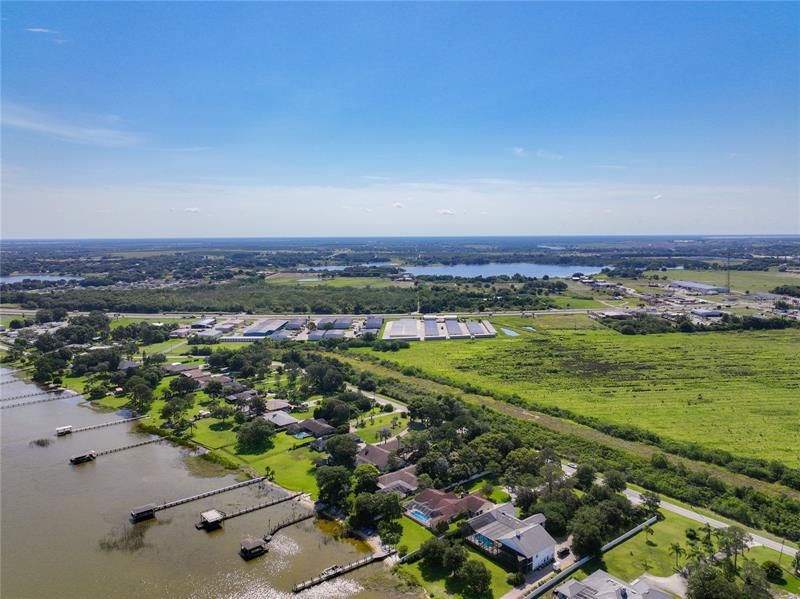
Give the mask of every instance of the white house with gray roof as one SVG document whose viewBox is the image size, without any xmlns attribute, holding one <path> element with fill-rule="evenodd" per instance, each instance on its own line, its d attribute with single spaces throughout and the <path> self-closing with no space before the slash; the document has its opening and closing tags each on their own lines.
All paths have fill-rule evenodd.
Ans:
<svg viewBox="0 0 800 599">
<path fill-rule="evenodd" d="M 629 584 L 617 578 L 602 570 L 597 570 L 581 581 L 570 580 L 555 589 L 554 595 L 558 599 L 671 599 L 671 595 L 650 586 L 646 581 L 637 580 Z"/>
<path fill-rule="evenodd" d="M 521 572 L 529 572 L 543 568 L 554 562 L 556 542 L 544 527 L 546 519 L 543 514 L 535 514 L 523 520 L 517 517 L 512 503 L 503 503 L 467 521 L 468 532 L 466 540 L 483 553 Z"/>
</svg>

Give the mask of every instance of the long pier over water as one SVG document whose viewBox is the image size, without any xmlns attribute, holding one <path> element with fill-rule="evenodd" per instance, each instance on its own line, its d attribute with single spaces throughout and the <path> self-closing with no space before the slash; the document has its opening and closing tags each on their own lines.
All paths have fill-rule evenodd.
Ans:
<svg viewBox="0 0 800 599">
<path fill-rule="evenodd" d="M 378 552 L 349 564 L 341 566 L 332 566 L 319 575 L 305 581 L 295 584 L 292 589 L 292 592 L 297 593 L 337 577 L 340 576 L 377 561 L 381 561 L 396 553 L 395 549 Z"/>
</svg>

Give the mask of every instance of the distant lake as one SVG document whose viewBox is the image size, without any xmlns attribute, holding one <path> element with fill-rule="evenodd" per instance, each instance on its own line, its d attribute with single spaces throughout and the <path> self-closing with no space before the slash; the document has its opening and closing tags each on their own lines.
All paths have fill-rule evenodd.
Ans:
<svg viewBox="0 0 800 599">
<path fill-rule="evenodd" d="M 81 280 L 84 278 L 82 277 L 62 275 L 49 275 L 28 274 L 24 275 L 0 276 L 0 284 L 5 283 L 9 284 L 21 282 L 25 280 L 50 281 L 54 281 L 65 280 L 69 281 L 76 280 Z"/>
<path fill-rule="evenodd" d="M 511 276 L 518 274 L 527 277 L 534 277 L 541 278 L 546 275 L 550 277 L 571 277 L 573 273 L 580 272 L 586 275 L 600 273 L 602 266 L 568 265 L 540 264 L 532 263 L 490 263 L 488 264 L 468 264 L 425 266 L 403 266 L 404 270 L 413 275 L 450 276 L 471 278 L 480 276 L 487 277 L 504 275 Z"/>
</svg>

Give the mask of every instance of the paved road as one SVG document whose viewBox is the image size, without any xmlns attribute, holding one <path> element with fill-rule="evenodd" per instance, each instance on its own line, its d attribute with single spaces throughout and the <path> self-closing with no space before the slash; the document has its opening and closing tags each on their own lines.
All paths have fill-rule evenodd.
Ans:
<svg viewBox="0 0 800 599">
<path fill-rule="evenodd" d="M 408 412 L 407 406 L 389 398 L 362 390 L 361 394 L 381 405 L 392 405 L 394 409 L 394 412 L 403 413 Z M 358 392 L 357 388 L 351 385 L 348 385 L 348 390 L 351 391 Z"/>
<path fill-rule="evenodd" d="M 727 528 L 728 524 L 701 514 L 691 510 L 669 502 L 662 499 L 660 506 L 663 509 L 704 524 L 709 524 L 715 528 Z M 781 543 L 751 532 L 750 534 L 754 542 L 777 551 L 781 552 Z M 627 489 L 623 492 L 633 503 L 637 504 L 641 502 L 641 493 L 631 489 Z M 784 544 L 783 549 L 784 554 L 792 557 L 798 552 L 793 548 Z"/>
</svg>

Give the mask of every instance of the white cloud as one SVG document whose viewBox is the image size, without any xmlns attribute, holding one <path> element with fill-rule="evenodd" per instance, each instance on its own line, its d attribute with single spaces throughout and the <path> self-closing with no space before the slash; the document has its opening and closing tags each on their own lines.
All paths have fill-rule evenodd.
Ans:
<svg viewBox="0 0 800 599">
<path fill-rule="evenodd" d="M 596 169 L 609 170 L 625 170 L 627 167 L 623 165 L 615 164 L 598 164 L 596 165 L 592 165 L 592 168 Z"/>
<path fill-rule="evenodd" d="M 517 157 L 521 158 L 525 156 L 526 156 L 526 152 L 525 148 L 518 146 L 511 148 L 511 152 Z"/>
<path fill-rule="evenodd" d="M 36 27 L 24 29 L 29 32 L 54 35 L 58 34 L 58 32 L 54 30 L 46 28 Z"/>
<path fill-rule="evenodd" d="M 450 216 L 454 216 L 456 213 L 456 211 L 452 209 L 448 208 L 441 208 L 437 211 L 439 215 Z"/>
<path fill-rule="evenodd" d="M 563 159 L 563 155 L 558 153 L 542 149 L 538 149 L 536 152 L 536 157 L 541 159 L 552 160 L 559 160 Z"/>
<path fill-rule="evenodd" d="M 397 209 L 401 209 L 405 208 L 405 204 L 402 202 L 398 201 L 393 203 L 393 207 Z"/>
<path fill-rule="evenodd" d="M 4 104 L 2 108 L 2 126 L 26 131 L 56 138 L 65 141 L 74 143 L 112 147 L 136 146 L 145 140 L 141 135 L 123 130 L 104 127 L 91 127 L 74 125 L 24 107 L 13 104 Z"/>
<path fill-rule="evenodd" d="M 663 196 L 663 194 L 659 194 L 661 193 L 654 195 L 652 199 L 655 200 L 660 200 Z"/>
<path fill-rule="evenodd" d="M 198 213 L 200 212 L 200 208 L 196 207 L 186 207 L 184 210 L 185 212 L 190 213 Z"/>
</svg>

